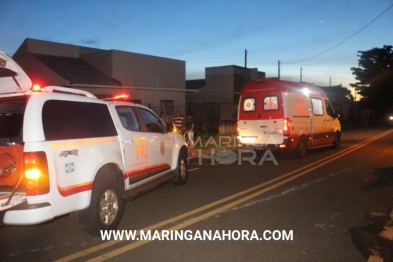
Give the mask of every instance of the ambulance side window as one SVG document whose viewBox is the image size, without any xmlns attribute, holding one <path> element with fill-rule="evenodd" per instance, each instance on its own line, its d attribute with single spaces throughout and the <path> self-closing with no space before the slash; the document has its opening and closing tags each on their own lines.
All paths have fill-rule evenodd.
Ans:
<svg viewBox="0 0 393 262">
<path fill-rule="evenodd" d="M 276 96 L 268 96 L 264 98 L 263 110 L 264 109 L 266 111 L 274 110 L 278 110 L 278 97 Z"/>
<path fill-rule="evenodd" d="M 320 116 L 324 115 L 323 104 L 323 103 L 322 99 L 315 98 L 311 98 L 312 106 L 313 111 L 314 115 Z"/>
<path fill-rule="evenodd" d="M 247 98 L 245 98 L 243 102 L 243 110 L 244 112 L 248 112 L 255 111 L 255 98 L 251 97 Z"/>
</svg>

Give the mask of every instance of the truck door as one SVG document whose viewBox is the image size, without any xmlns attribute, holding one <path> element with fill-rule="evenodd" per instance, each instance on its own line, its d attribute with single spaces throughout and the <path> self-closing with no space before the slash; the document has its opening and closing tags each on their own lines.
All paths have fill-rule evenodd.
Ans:
<svg viewBox="0 0 393 262">
<path fill-rule="evenodd" d="M 147 178 L 149 175 L 149 162 L 148 139 L 146 132 L 142 132 L 141 124 L 140 124 L 136 115 L 135 108 L 131 106 L 116 106 L 116 111 L 117 113 L 121 140 L 123 144 L 125 176 L 129 178 L 129 185 L 140 180 Z"/>
<path fill-rule="evenodd" d="M 172 156 L 172 142 L 171 138 L 167 133 L 165 127 L 159 117 L 150 111 L 146 109 L 142 108 L 138 108 L 140 116 L 146 127 L 146 133 L 148 137 L 149 153 L 149 163 L 150 175 L 158 175 L 163 172 L 168 170 L 171 168 Z"/>
<path fill-rule="evenodd" d="M 329 144 L 333 143 L 333 142 L 335 135 L 334 128 L 335 122 L 334 124 L 335 113 L 333 108 L 329 101 L 330 100 L 324 99 L 325 107 L 326 108 L 325 125 L 327 135 L 326 136 L 326 143 Z"/>
<path fill-rule="evenodd" d="M 316 146 L 325 144 L 326 142 L 326 119 L 327 117 L 324 108 L 324 103 L 323 99 L 314 97 L 311 97 L 312 114 L 311 127 L 312 146 Z"/>
</svg>

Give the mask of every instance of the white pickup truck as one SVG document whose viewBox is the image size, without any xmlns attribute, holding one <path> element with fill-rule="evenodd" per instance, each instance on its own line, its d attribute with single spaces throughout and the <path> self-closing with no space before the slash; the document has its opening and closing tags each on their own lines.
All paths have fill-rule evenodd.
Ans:
<svg viewBox="0 0 393 262">
<path fill-rule="evenodd" d="M 94 95 L 86 91 L 54 86 L 34 90 L 30 79 L 20 67 L 6 54 L 0 52 L 0 221 L 6 225 L 31 225 L 48 221 L 65 214 L 71 214 L 72 225 L 94 234 L 102 230 L 115 229 L 120 222 L 123 211 L 123 200 L 130 200 L 169 181 L 176 185 L 184 185 L 187 179 L 188 147 L 182 136 L 170 130 L 171 124 L 165 125 L 156 114 L 146 107 L 132 103 L 97 99 Z"/>
</svg>

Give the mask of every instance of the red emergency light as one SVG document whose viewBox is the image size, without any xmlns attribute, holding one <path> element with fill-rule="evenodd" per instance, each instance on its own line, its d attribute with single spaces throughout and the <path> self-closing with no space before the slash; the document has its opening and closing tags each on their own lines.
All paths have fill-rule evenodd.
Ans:
<svg viewBox="0 0 393 262">
<path fill-rule="evenodd" d="M 121 95 L 116 95 L 114 98 L 114 100 L 125 100 L 129 98 L 129 95 L 127 94 L 119 94 Z"/>
<path fill-rule="evenodd" d="M 31 87 L 31 91 L 36 92 L 40 92 L 41 90 L 41 86 L 37 84 L 35 84 Z"/>
<path fill-rule="evenodd" d="M 127 94 L 118 94 L 120 95 L 116 95 L 111 97 L 102 98 L 102 100 L 107 101 L 129 101 L 129 95 Z"/>
</svg>

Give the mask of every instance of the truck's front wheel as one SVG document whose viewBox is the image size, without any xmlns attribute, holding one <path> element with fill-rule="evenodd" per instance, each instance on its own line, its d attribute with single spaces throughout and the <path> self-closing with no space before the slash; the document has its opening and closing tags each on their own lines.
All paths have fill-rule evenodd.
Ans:
<svg viewBox="0 0 393 262">
<path fill-rule="evenodd" d="M 334 149 L 338 149 L 340 145 L 340 143 L 341 137 L 339 132 L 338 131 L 335 135 L 335 136 L 332 147 Z"/>
<path fill-rule="evenodd" d="M 99 234 L 100 230 L 109 230 L 116 229 L 119 224 L 120 223 L 123 211 L 123 204 L 121 192 L 119 186 L 113 178 L 107 178 L 99 178 L 94 184 L 92 194 L 91 209 L 92 223 L 92 227 L 88 231 L 93 234 Z"/>
<path fill-rule="evenodd" d="M 182 150 L 179 155 L 177 169 L 176 167 L 175 174 L 176 175 L 175 179 L 171 182 L 175 185 L 184 185 L 186 182 L 188 178 L 188 169 L 187 171 L 188 163 L 188 156 L 187 151 L 184 151 Z"/>
</svg>

